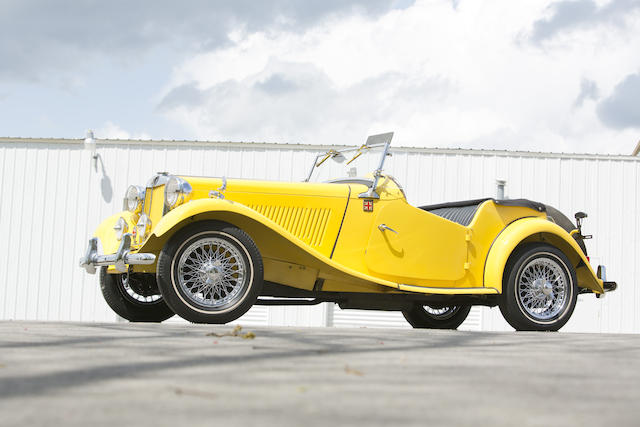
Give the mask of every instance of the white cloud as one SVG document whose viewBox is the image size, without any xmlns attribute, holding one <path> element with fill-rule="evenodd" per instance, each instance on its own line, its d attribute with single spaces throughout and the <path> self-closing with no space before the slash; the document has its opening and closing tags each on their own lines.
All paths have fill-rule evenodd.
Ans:
<svg viewBox="0 0 640 427">
<path fill-rule="evenodd" d="M 598 107 L 598 114 L 602 121 L 609 126 L 616 128 L 640 128 L 640 93 L 640 73 L 627 76 L 620 84 L 618 84 L 615 88 L 612 94 L 601 102 Z"/>
<path fill-rule="evenodd" d="M 354 16 L 326 21 L 302 33 L 282 32 L 234 34 L 236 44 L 199 55 L 176 68 L 164 102 L 160 108 L 167 116 L 188 127 L 198 138 L 318 143 L 341 142 L 360 143 L 370 132 L 396 130 L 397 144 L 416 146 L 453 146 L 555 151 L 629 152 L 633 147 L 640 129 L 615 130 L 603 125 L 597 115 L 598 96 L 594 95 L 577 104 L 585 79 L 594 83 L 605 98 L 623 78 L 640 70 L 640 21 L 637 14 L 628 16 L 625 28 L 610 28 L 605 25 L 569 28 L 565 33 L 559 30 L 541 44 L 529 42 L 535 23 L 547 16 L 550 2 L 505 0 L 489 2 L 465 1 L 453 8 L 450 1 L 423 0 L 404 10 L 394 10 L 377 17 Z M 190 98 L 181 100 L 177 88 L 181 88 Z"/>
<path fill-rule="evenodd" d="M 144 132 L 140 133 L 131 133 L 122 128 L 118 125 L 110 121 L 106 121 L 100 128 L 94 130 L 94 134 L 96 138 L 101 139 L 131 139 L 146 140 L 151 139 L 150 135 Z"/>
<path fill-rule="evenodd" d="M 75 85 L 81 71 L 90 74 L 92 65 L 102 57 L 109 61 L 138 63 L 148 59 L 149 51 L 160 48 L 186 55 L 208 48 L 214 48 L 234 41 L 233 32 L 240 28 L 256 31 L 286 30 L 299 31 L 325 19 L 355 12 L 372 16 L 403 5 L 406 1 L 386 0 L 336 0 L 310 1 L 272 0 L 266 1 L 244 0 L 192 0 L 185 2 L 170 0 L 139 1 L 133 2 L 128 0 L 88 1 L 60 0 L 53 3 L 47 0 L 2 0 L 0 18 L 0 76 L 5 80 L 16 82 L 31 82 L 59 80 L 62 86 Z"/>
</svg>

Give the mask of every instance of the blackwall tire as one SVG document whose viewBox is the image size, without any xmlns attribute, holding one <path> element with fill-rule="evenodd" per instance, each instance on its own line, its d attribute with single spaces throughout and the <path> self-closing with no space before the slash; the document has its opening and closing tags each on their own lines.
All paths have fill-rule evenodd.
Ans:
<svg viewBox="0 0 640 427">
<path fill-rule="evenodd" d="M 555 247 L 542 243 L 535 243 L 521 247 L 513 253 L 506 267 L 503 280 L 503 289 L 499 299 L 499 307 L 506 321 L 515 329 L 521 331 L 557 331 L 565 325 L 572 315 L 577 301 L 578 291 L 576 272 L 573 266 L 564 253 Z"/>
<path fill-rule="evenodd" d="M 428 306 L 414 305 L 410 310 L 402 311 L 403 315 L 410 325 L 414 328 L 441 329 L 456 329 L 465 321 L 472 306 L 466 305 L 438 308 L 432 308 Z"/>
<path fill-rule="evenodd" d="M 103 296 L 106 302 L 112 310 L 121 317 L 132 322 L 161 322 L 175 315 L 159 294 L 155 295 L 148 292 L 143 294 L 139 294 L 131 290 L 131 286 L 127 286 L 127 282 L 126 275 L 118 274 L 108 274 L 106 266 L 100 269 L 100 285 Z M 153 275 L 136 275 L 136 280 L 151 281 L 154 283 L 147 283 L 147 288 L 157 288 Z"/>
<path fill-rule="evenodd" d="M 244 314 L 253 306 L 263 287 L 263 268 L 262 259 L 255 243 L 244 231 L 227 223 L 216 221 L 202 221 L 188 226 L 177 232 L 167 243 L 159 255 L 157 267 L 157 279 L 160 290 L 169 307 L 177 314 L 188 321 L 197 323 L 224 324 L 235 320 Z"/>
</svg>

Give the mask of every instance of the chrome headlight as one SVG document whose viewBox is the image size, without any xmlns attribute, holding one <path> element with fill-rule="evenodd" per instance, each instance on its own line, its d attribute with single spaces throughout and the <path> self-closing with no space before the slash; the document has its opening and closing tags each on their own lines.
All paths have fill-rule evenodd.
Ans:
<svg viewBox="0 0 640 427">
<path fill-rule="evenodd" d="M 113 228 L 115 232 L 117 240 L 119 241 L 121 240 L 123 235 L 128 231 L 128 226 L 126 221 L 124 218 L 120 217 L 117 221 Z"/>
<path fill-rule="evenodd" d="M 128 187 L 124 200 L 124 210 L 128 210 L 132 212 L 136 211 L 141 207 L 145 197 L 145 187 L 132 185 Z"/>
<path fill-rule="evenodd" d="M 175 207 L 179 204 L 183 203 L 189 200 L 192 192 L 192 188 L 190 184 L 186 181 L 178 177 L 172 176 L 168 181 L 165 186 L 165 203 L 167 207 L 171 209 Z"/>
<path fill-rule="evenodd" d="M 150 230 L 152 224 L 150 219 L 147 215 L 143 213 L 140 217 L 136 225 L 136 233 L 140 242 L 143 241 Z"/>
</svg>

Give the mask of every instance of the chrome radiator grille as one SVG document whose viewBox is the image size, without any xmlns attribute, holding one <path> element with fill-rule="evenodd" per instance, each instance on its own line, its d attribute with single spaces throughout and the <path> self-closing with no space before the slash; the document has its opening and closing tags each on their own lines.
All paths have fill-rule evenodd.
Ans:
<svg viewBox="0 0 640 427">
<path fill-rule="evenodd" d="M 165 213 L 164 196 L 164 185 L 160 185 L 155 187 L 147 187 L 145 193 L 145 198 L 142 207 L 142 212 L 149 216 L 152 222 L 152 226 L 158 223 L 158 222 L 166 212 Z"/>
</svg>

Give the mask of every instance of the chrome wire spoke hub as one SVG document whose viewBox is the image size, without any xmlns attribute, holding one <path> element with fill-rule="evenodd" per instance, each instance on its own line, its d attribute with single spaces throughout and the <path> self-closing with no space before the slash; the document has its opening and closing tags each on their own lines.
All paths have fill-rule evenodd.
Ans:
<svg viewBox="0 0 640 427">
<path fill-rule="evenodd" d="M 455 306 L 438 308 L 434 308 L 429 306 L 424 306 L 424 311 L 432 317 L 441 320 L 447 319 L 451 317 L 455 314 L 459 307 Z"/>
<path fill-rule="evenodd" d="M 538 320 L 548 320 L 553 318 L 559 314 L 565 307 L 568 300 L 567 296 L 569 283 L 567 282 L 565 273 L 561 265 L 557 262 L 549 258 L 538 258 L 531 261 L 523 267 L 521 274 L 519 278 L 516 291 L 520 304 L 529 315 Z"/>
<path fill-rule="evenodd" d="M 243 291 L 246 287 L 246 278 L 247 265 L 239 250 L 227 240 L 215 237 L 199 239 L 187 247 L 180 257 L 178 264 L 178 279 L 179 285 L 184 294 L 195 303 L 210 309 L 223 309 L 233 304 L 242 297 Z"/>
<path fill-rule="evenodd" d="M 122 274 L 120 279 L 123 288 L 128 295 L 133 299 L 138 302 L 143 303 L 152 303 L 156 302 L 162 298 L 161 294 L 156 291 L 152 291 L 149 289 L 145 289 L 142 283 L 137 279 L 126 274 Z"/>
</svg>

